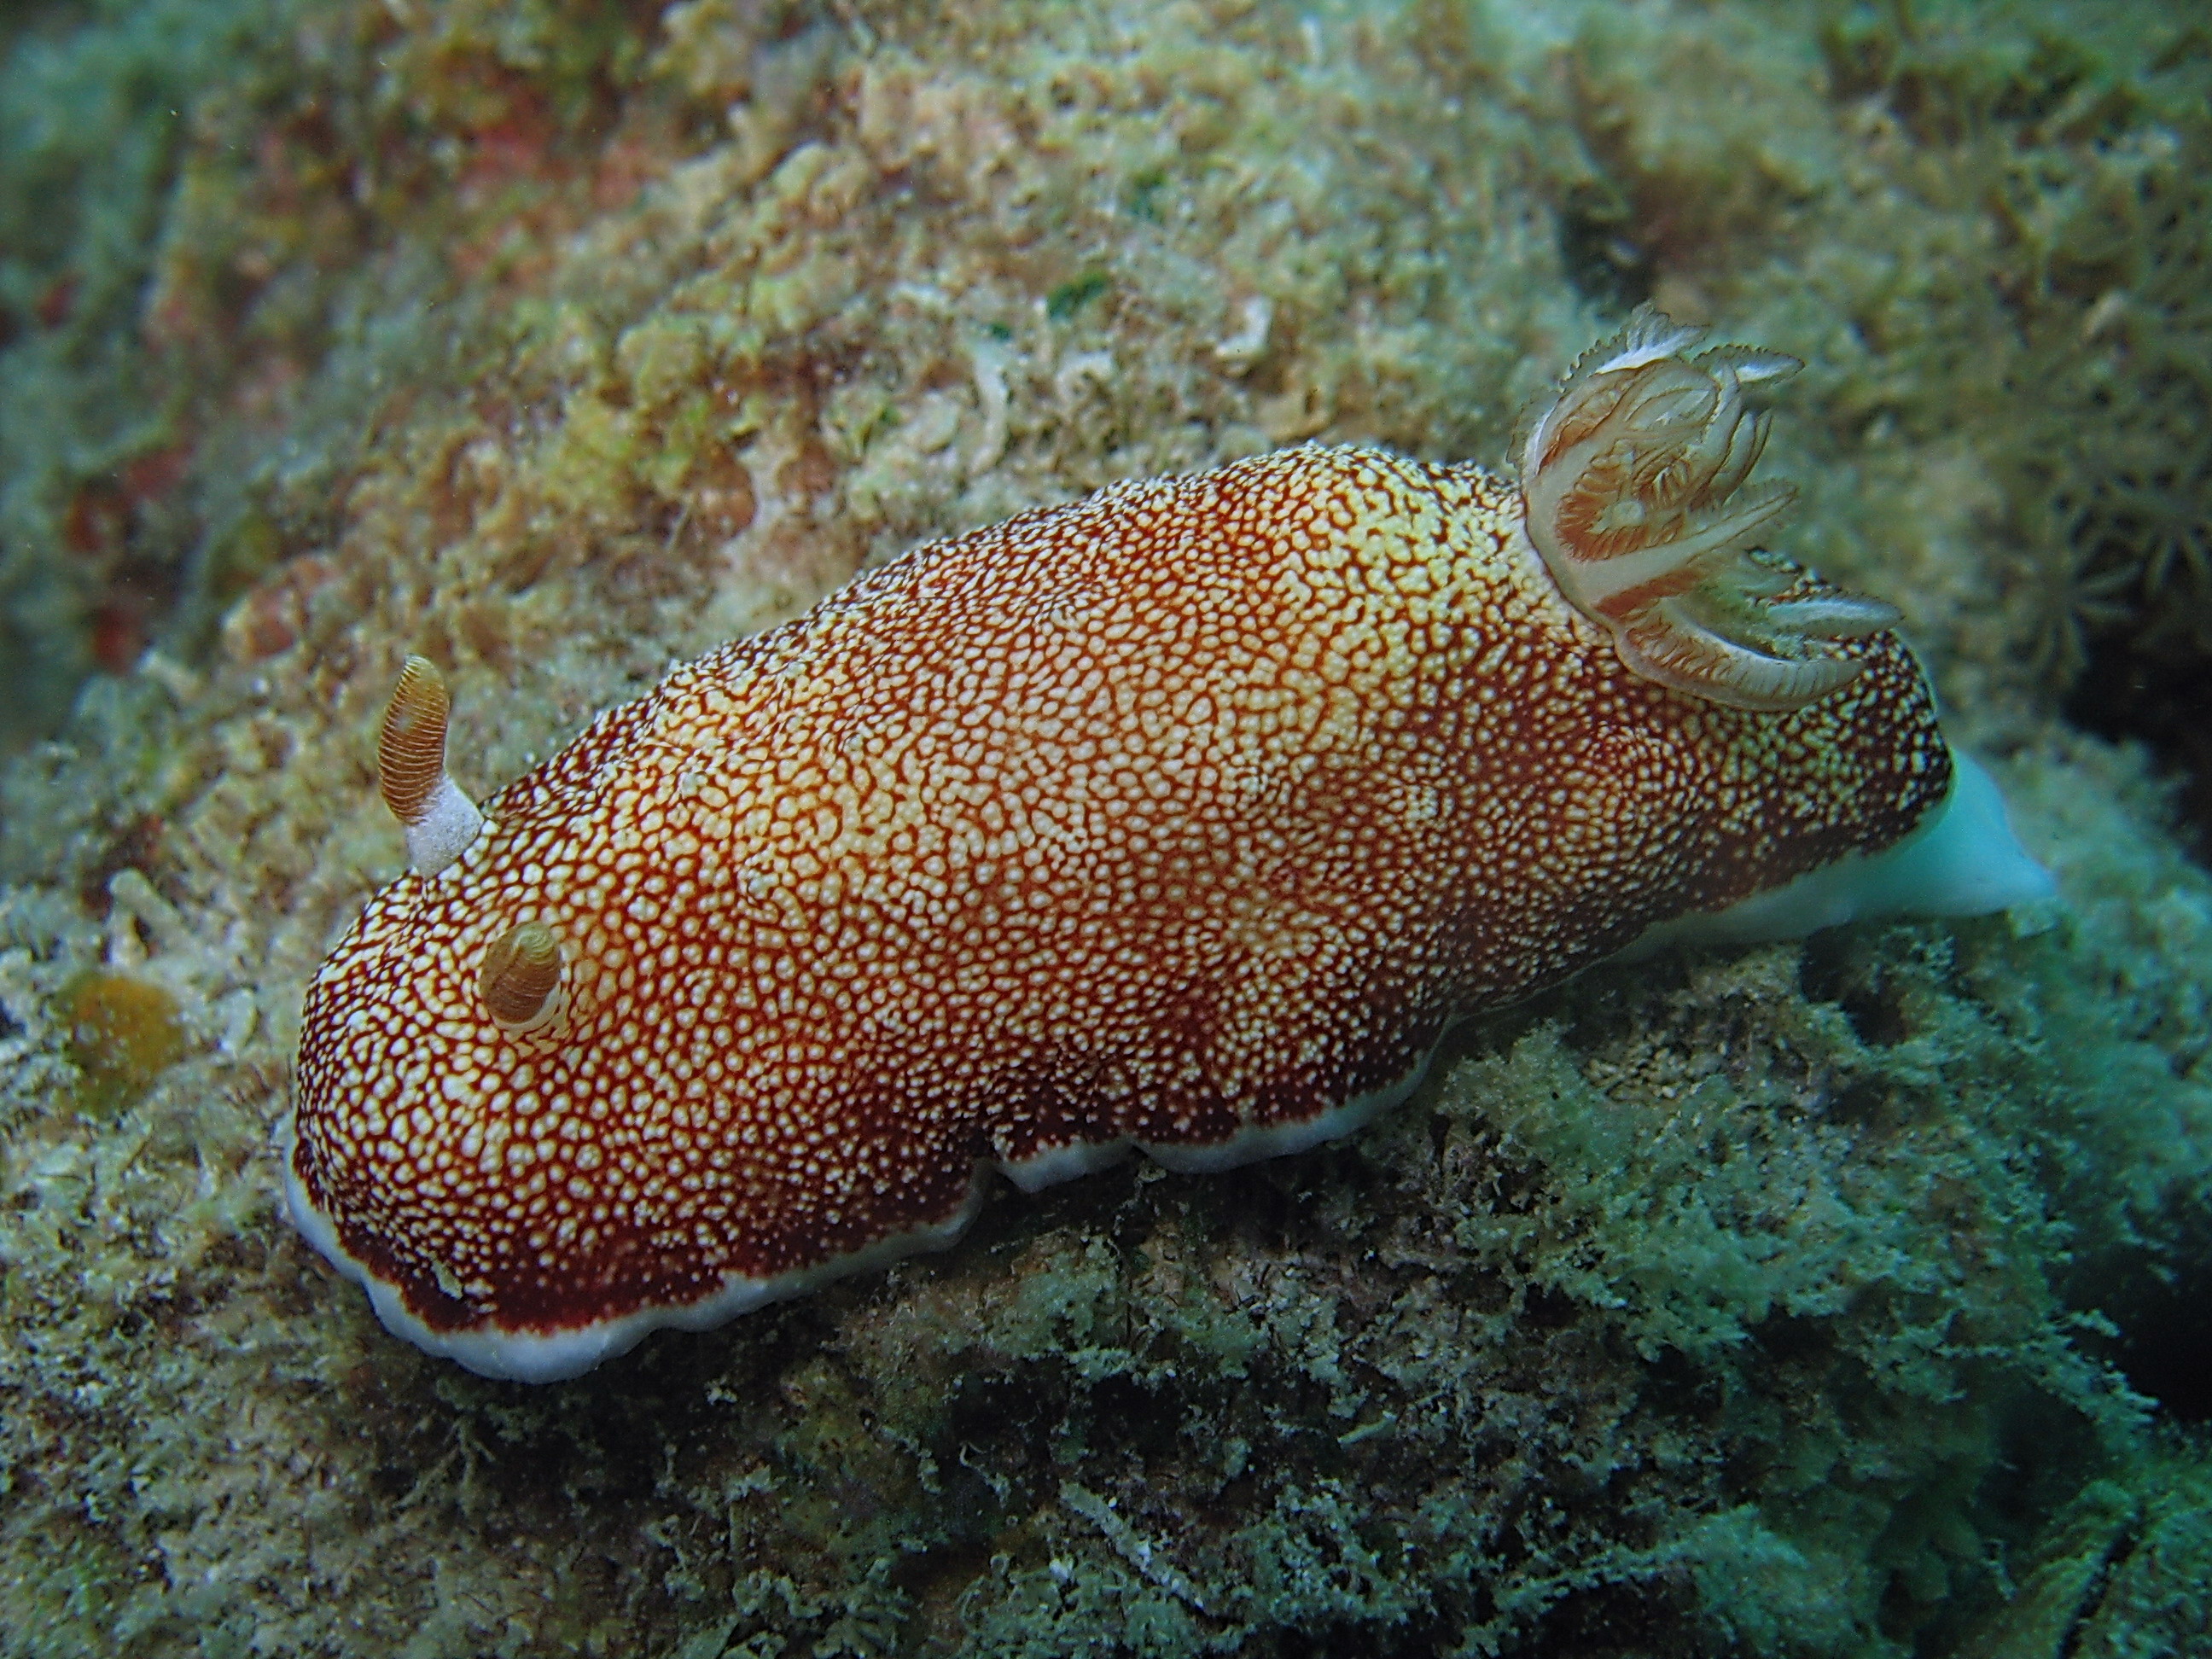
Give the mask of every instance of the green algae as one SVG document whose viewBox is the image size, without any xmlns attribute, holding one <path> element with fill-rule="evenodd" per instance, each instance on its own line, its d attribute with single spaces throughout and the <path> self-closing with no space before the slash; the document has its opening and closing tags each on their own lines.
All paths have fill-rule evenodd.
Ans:
<svg viewBox="0 0 2212 1659">
<path fill-rule="evenodd" d="M 1112 280 L 1103 271 L 1090 270 L 1054 286 L 1046 295 L 1045 307 L 1048 317 L 1055 321 L 1064 321 L 1073 317 L 1087 305 L 1109 290 Z"/>
<path fill-rule="evenodd" d="M 2212 882 L 2180 856 L 2142 758 L 2068 734 L 2019 663 L 2074 603 L 2010 520 L 2046 419 L 2019 395 L 2121 276 L 2094 247 L 2114 168 L 2170 125 L 2172 76 L 2085 43 L 2112 9 L 1963 30 L 1943 11 L 1564 8 L 1524 31 L 1500 9 L 1156 7 L 1127 26 L 1077 8 L 815 13 L 699 0 L 672 9 L 452 4 L 330 9 L 187 125 L 147 313 L 174 332 L 210 469 L 237 483 L 173 550 L 202 614 L 136 672 L 92 680 L 60 738 L 0 773 L 0 1301 L 2 1650 L 30 1653 L 784 1654 L 1393 1653 L 2073 1654 L 2187 1651 L 2203 1627 L 2205 1442 L 2185 1396 L 2150 1402 L 2161 1281 L 2201 1298 L 2212 1190 Z M 1620 303 L 1650 294 L 1809 360 L 1774 447 L 1809 499 L 1789 544 L 1904 604 L 1961 723 L 2005 749 L 2004 783 L 2066 896 L 2051 915 L 1881 928 L 1608 970 L 1465 1030 L 1422 1096 L 1351 1144 L 1212 1179 L 1125 1167 L 1031 1199 L 1001 1192 L 958 1249 L 533 1392 L 481 1382 L 392 1341 L 283 1223 L 270 1131 L 284 1109 L 301 988 L 365 891 L 401 867 L 369 769 L 374 717 L 401 654 L 426 648 L 456 684 L 455 769 L 481 795 L 676 657 L 763 622 L 917 538 L 1106 483 L 1316 434 L 1495 460 L 1522 406 Z M 135 1101 L 87 1115 L 74 996 L 118 975 L 173 1000 L 177 1018 Z M 2089 337 L 2082 374 L 2134 370 L 2138 334 Z M 98 31 L 51 42 L 100 64 Z"/>
</svg>

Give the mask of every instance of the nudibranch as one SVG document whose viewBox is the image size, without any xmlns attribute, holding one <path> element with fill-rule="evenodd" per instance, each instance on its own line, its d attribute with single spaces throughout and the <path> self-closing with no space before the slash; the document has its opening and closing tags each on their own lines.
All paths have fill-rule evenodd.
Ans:
<svg viewBox="0 0 2212 1659">
<path fill-rule="evenodd" d="M 1986 776 L 1946 744 L 1922 672 L 1880 604 L 1838 592 L 1759 546 L 1788 491 L 1741 489 L 1765 431 L 1751 399 L 1795 365 L 1775 354 L 1716 348 L 1647 313 L 1579 363 L 1529 436 L 1518 487 L 1472 465 L 1428 465 L 1368 447 L 1295 447 L 1182 478 L 1137 483 L 911 550 L 792 621 L 680 669 L 477 809 L 447 773 L 447 694 L 428 662 L 409 662 L 382 732 L 383 793 L 407 830 L 411 871 L 374 896 L 308 991 L 287 1159 L 292 1216 L 396 1333 L 489 1376 L 570 1377 L 665 1325 L 696 1328 L 961 1233 L 995 1170 L 1032 1191 L 1139 1150 L 1173 1170 L 1213 1171 L 1345 1135 L 1410 1091 L 1449 1024 L 1667 938 L 1773 938 L 1870 914 L 1981 912 L 2046 893 Z"/>
</svg>

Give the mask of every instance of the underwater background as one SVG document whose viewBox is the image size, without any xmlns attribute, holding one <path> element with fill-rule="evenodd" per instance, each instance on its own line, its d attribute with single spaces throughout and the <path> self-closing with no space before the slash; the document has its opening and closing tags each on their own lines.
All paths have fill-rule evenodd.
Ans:
<svg viewBox="0 0 2212 1659">
<path fill-rule="evenodd" d="M 0 1653 L 33 1655 L 1606 1655 L 2154 1656 L 2212 1653 L 2212 27 L 2193 4 L 1569 3 L 764 0 L 18 0 L 0 22 Z M 285 1222 L 272 1130 L 287 1109 L 302 989 L 331 939 L 405 856 L 374 789 L 374 723 L 405 653 L 429 654 L 455 687 L 454 773 L 481 795 L 683 659 L 781 617 L 917 541 L 1095 489 L 1318 437 L 1492 465 L 1571 357 L 1642 301 L 1808 362 L 1780 402 L 1765 472 L 1804 491 L 1782 547 L 1903 611 L 1960 740 L 1990 763 L 2062 899 L 2029 914 L 1875 927 L 1607 969 L 1465 1030 L 1416 1098 L 1351 1142 L 1212 1177 L 1131 1165 L 988 1206 L 963 1244 L 538 1389 L 483 1382 L 392 1339 Z"/>
</svg>

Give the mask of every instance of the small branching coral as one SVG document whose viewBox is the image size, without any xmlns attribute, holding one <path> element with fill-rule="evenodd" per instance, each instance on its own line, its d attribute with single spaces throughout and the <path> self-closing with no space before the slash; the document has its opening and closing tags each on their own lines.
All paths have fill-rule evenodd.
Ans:
<svg viewBox="0 0 2212 1659">
<path fill-rule="evenodd" d="M 1638 674 L 1678 690 L 1747 710 L 1799 709 L 1847 684 L 1862 671 L 1858 659 L 1824 649 L 1823 642 L 1865 637 L 1893 626 L 1899 613 L 1881 601 L 1808 586 L 1794 566 L 1760 556 L 1752 544 L 1793 502 L 1795 488 L 1781 482 L 1741 489 L 1765 444 L 1767 416 L 1746 406 L 1746 389 L 1784 380 L 1802 366 L 1785 354 L 1724 344 L 1687 356 L 1704 331 L 1680 326 L 1648 307 L 1577 362 L 1555 403 L 1534 425 L 1522 453 L 1528 534 L 1564 594 L 1583 614 L 1609 630 L 1622 661 Z"/>
<path fill-rule="evenodd" d="M 2180 136 L 2161 133 L 2104 158 L 2087 179 L 2069 181 L 2055 203 L 2016 204 L 2015 216 L 2035 264 L 2021 385 L 2048 389 L 2029 404 L 2017 495 L 2034 554 L 2075 574 L 2071 616 L 2087 647 L 2061 665 L 2077 669 L 2099 647 L 2122 641 L 2135 654 L 2196 659 L 2212 651 L 2205 600 L 2212 592 L 2212 314 L 2204 295 L 2212 258 L 2212 197 L 2203 164 L 2212 158 L 2212 127 Z"/>
</svg>

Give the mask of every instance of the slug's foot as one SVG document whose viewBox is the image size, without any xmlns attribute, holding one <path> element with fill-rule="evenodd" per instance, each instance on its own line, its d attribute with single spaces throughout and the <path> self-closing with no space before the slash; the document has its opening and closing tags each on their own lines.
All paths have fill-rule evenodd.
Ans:
<svg viewBox="0 0 2212 1659">
<path fill-rule="evenodd" d="M 1779 381 L 1802 367 L 1793 356 L 1726 345 L 1686 356 L 1704 331 L 1680 327 L 1646 307 L 1622 331 L 1580 358 L 1529 436 L 1522 463 L 1528 535 L 1565 599 L 1580 612 L 1610 630 L 1621 660 L 1635 672 L 1676 690 L 1734 707 L 1775 712 L 1803 708 L 1850 682 L 1863 665 L 1832 644 L 1883 631 L 1899 620 L 1893 606 L 1821 586 L 1782 559 L 1753 550 L 1753 542 L 1786 512 L 1796 491 L 1781 482 L 1741 488 L 1765 444 L 1767 416 L 1746 406 L 1744 388 Z"/>
</svg>

